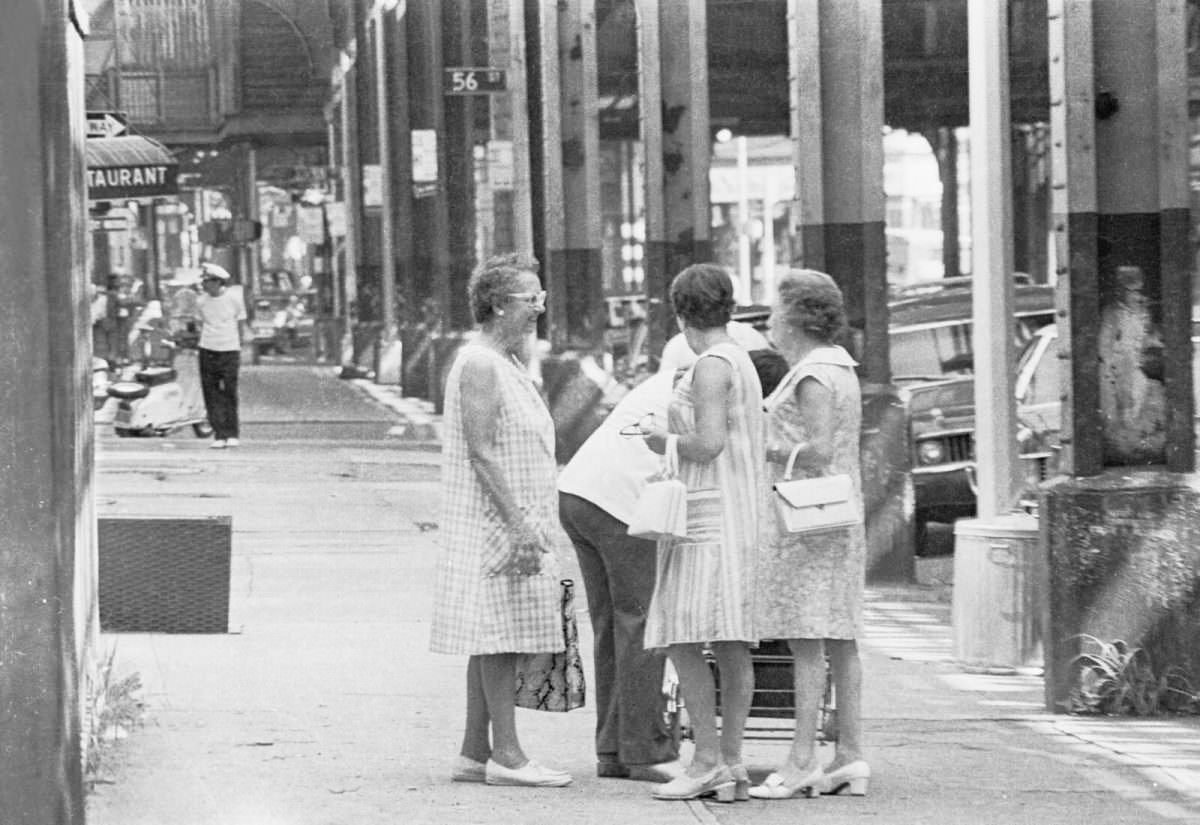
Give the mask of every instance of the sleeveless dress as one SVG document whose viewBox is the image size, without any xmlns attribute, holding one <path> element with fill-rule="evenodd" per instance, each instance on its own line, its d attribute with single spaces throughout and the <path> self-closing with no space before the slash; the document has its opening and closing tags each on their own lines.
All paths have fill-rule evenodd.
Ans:
<svg viewBox="0 0 1200 825">
<path fill-rule="evenodd" d="M 866 558 L 865 527 L 860 523 L 853 527 L 808 534 L 788 534 L 780 526 L 772 491 L 768 484 L 765 522 L 757 568 L 756 628 L 763 639 L 856 639 L 861 633 Z M 850 474 L 861 501 L 859 446 L 861 419 L 861 393 L 853 358 L 838 345 L 816 348 L 792 368 L 764 404 L 767 411 L 767 444 L 778 447 L 808 440 L 807 429 L 796 402 L 796 390 L 802 379 L 811 376 L 833 392 L 834 446 L 828 474 Z M 767 465 L 771 485 L 784 476 L 784 467 L 773 463 Z M 804 474 L 796 470 L 792 477 L 810 477 L 824 473 Z"/>
<path fill-rule="evenodd" d="M 560 599 L 560 564 L 554 552 L 544 556 L 541 573 L 532 576 L 490 575 L 488 561 L 506 553 L 507 541 L 504 521 L 469 462 L 461 405 L 463 365 L 473 360 L 492 360 L 497 375 L 496 390 L 501 399 L 495 439 L 499 460 L 517 502 L 530 522 L 543 527 L 553 537 L 558 528 L 554 429 L 551 416 L 531 378 L 521 366 L 484 345 L 469 344 L 461 350 L 448 375 L 444 409 L 442 546 L 436 569 L 430 650 L 441 653 L 477 655 L 511 652 L 556 652 L 564 649 Z"/>
<path fill-rule="evenodd" d="M 699 358 L 715 357 L 727 361 L 733 368 L 725 447 L 714 461 L 704 464 L 680 458 L 680 476 L 688 488 L 688 539 L 658 541 L 656 586 L 648 613 L 644 639 L 646 648 L 661 648 L 671 644 L 734 640 L 752 642 L 758 639 L 753 626 L 754 566 L 758 545 L 764 459 L 762 396 L 758 376 L 746 351 L 734 343 L 721 343 L 705 351 Z M 668 430 L 683 435 L 696 431 L 693 392 L 694 365 L 679 379 L 668 412 Z"/>
</svg>

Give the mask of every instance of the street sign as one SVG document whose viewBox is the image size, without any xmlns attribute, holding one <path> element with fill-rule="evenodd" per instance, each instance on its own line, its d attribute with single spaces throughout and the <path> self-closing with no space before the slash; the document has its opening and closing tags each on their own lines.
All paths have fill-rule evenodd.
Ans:
<svg viewBox="0 0 1200 825">
<path fill-rule="evenodd" d="M 502 69 L 483 67 L 445 67 L 443 77 L 443 90 L 445 95 L 465 95 L 498 93 L 506 91 L 506 72 Z"/>
<path fill-rule="evenodd" d="M 127 133 L 127 123 L 123 115 L 114 112 L 104 111 L 90 111 L 86 113 L 87 119 L 86 123 L 87 127 L 86 134 L 87 138 L 104 138 L 121 136 Z"/>
</svg>

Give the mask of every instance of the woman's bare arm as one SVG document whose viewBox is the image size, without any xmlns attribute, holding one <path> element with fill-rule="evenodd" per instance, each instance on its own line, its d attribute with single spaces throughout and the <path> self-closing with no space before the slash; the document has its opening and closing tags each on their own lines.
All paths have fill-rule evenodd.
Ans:
<svg viewBox="0 0 1200 825">
<path fill-rule="evenodd" d="M 767 460 L 780 465 L 786 465 L 792 450 L 799 445 L 796 462 L 796 467 L 807 470 L 819 470 L 827 468 L 833 454 L 834 415 L 832 391 L 814 377 L 804 377 L 799 383 L 795 392 L 799 412 L 804 424 L 807 439 L 798 443 L 773 442 L 767 445 Z"/>
<path fill-rule="evenodd" d="M 695 417 L 695 432 L 679 436 L 677 447 L 679 457 L 701 463 L 708 463 L 715 459 L 724 448 L 727 438 L 729 397 L 732 389 L 732 366 L 722 358 L 706 357 L 700 359 L 695 366 L 692 381 Z M 667 430 L 655 428 L 647 431 L 645 438 L 647 444 L 654 452 L 662 454 L 665 449 Z"/>
</svg>

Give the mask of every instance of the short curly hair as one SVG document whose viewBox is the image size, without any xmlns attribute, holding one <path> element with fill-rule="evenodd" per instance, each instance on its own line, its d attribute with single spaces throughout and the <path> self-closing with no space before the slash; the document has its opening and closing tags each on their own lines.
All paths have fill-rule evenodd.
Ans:
<svg viewBox="0 0 1200 825">
<path fill-rule="evenodd" d="M 467 287 L 468 299 L 475 322 L 481 324 L 493 318 L 498 305 L 504 302 L 509 294 L 520 290 L 519 277 L 524 272 L 538 273 L 539 263 L 536 258 L 518 253 L 508 253 L 490 257 L 477 266 L 471 275 Z"/>
<path fill-rule="evenodd" d="M 809 269 L 793 269 L 785 272 L 779 279 L 776 285 L 778 300 L 783 310 L 783 321 L 796 330 L 802 331 L 825 343 L 833 343 L 845 328 L 846 318 L 843 295 L 833 278 L 825 273 Z"/>
<path fill-rule="evenodd" d="M 673 280 L 670 287 L 670 300 L 675 314 L 692 328 L 705 329 L 724 326 L 730 321 L 732 310 L 735 305 L 732 279 L 723 267 L 711 263 L 700 263 L 686 267 Z"/>
</svg>

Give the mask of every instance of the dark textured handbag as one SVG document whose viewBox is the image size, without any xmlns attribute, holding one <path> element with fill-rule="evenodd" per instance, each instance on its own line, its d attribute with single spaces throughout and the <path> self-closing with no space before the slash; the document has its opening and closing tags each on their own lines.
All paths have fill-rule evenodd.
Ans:
<svg viewBox="0 0 1200 825">
<path fill-rule="evenodd" d="M 579 649 L 578 633 L 574 605 L 574 581 L 565 578 L 561 583 L 560 608 L 565 650 L 553 653 L 518 654 L 516 666 L 516 706 L 536 710 L 564 712 L 585 706 L 586 686 L 582 660 Z"/>
</svg>

